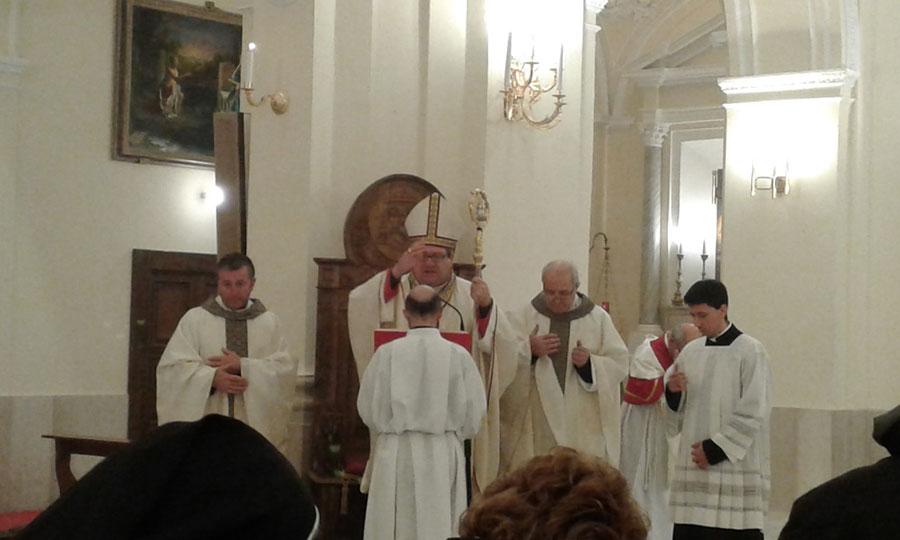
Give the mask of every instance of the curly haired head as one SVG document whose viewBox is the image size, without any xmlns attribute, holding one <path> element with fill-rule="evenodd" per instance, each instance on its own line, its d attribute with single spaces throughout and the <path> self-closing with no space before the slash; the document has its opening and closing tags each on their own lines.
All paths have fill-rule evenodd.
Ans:
<svg viewBox="0 0 900 540">
<path fill-rule="evenodd" d="M 460 535 L 490 540 L 644 540 L 647 534 L 647 520 L 631 496 L 625 479 L 617 470 L 604 461 L 583 455 L 569 448 L 559 447 L 547 455 L 538 456 L 489 485 L 480 498 L 476 499 L 463 516 L 460 528 Z"/>
</svg>

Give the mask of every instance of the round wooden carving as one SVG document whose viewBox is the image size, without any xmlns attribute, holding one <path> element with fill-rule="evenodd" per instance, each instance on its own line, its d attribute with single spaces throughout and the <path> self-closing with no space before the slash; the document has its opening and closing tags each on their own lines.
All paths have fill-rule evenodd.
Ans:
<svg viewBox="0 0 900 540">
<path fill-rule="evenodd" d="M 378 268 L 384 268 L 393 264 L 408 246 L 409 241 L 405 227 L 405 221 L 408 214 L 415 205 L 424 198 L 437 190 L 431 183 L 412 175 L 397 174 L 383 178 L 373 183 L 360 194 L 349 211 L 344 226 L 344 244 L 347 258 L 358 264 L 364 264 Z"/>
</svg>

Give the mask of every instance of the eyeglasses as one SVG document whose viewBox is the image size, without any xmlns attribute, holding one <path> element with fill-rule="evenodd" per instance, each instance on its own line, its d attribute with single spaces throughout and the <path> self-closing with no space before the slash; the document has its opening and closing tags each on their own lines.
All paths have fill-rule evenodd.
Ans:
<svg viewBox="0 0 900 540">
<path fill-rule="evenodd" d="M 575 291 L 575 289 L 566 290 L 558 291 L 549 291 L 544 288 L 543 294 L 548 297 L 564 297 L 571 296 Z"/>
<path fill-rule="evenodd" d="M 443 253 L 439 253 L 437 254 L 430 254 L 432 255 L 421 254 L 423 261 L 429 261 L 435 263 L 441 263 L 448 259 L 447 255 Z"/>
</svg>

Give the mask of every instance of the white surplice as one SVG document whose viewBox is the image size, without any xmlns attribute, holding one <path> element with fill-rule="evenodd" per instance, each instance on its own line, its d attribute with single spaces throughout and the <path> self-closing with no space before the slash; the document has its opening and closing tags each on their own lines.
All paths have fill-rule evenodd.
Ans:
<svg viewBox="0 0 900 540">
<path fill-rule="evenodd" d="M 731 326 L 713 342 L 709 339 L 698 339 L 687 344 L 667 372 L 666 381 L 677 367 L 687 377 L 687 386 L 681 397 L 677 413 L 666 408 L 669 433 L 680 431 L 681 435 L 670 485 L 670 506 L 674 523 L 690 524 L 727 529 L 763 529 L 770 490 L 769 433 L 769 420 L 772 404 L 772 380 L 768 355 L 760 342 Z M 726 454 L 727 459 L 702 470 L 692 463 L 691 444 L 710 439 Z"/>
<path fill-rule="evenodd" d="M 160 424 L 173 421 L 194 421 L 207 414 L 228 414 L 227 395 L 218 391 L 211 392 L 215 368 L 205 363 L 209 357 L 221 355 L 226 343 L 226 321 L 201 307 L 196 307 L 185 313 L 172 336 L 157 366 L 157 411 Z M 290 356 L 277 316 L 268 310 L 247 322 L 248 336 L 248 356 L 241 359 L 241 374 L 248 382 L 246 391 L 234 397 L 234 416 L 261 433 L 283 453 L 287 450 L 288 435 L 287 429 L 295 383 L 297 366 Z"/>
<path fill-rule="evenodd" d="M 481 378 L 467 350 L 442 338 L 435 328 L 417 328 L 409 331 L 407 336 L 381 346 L 370 362 L 362 378 L 357 403 L 360 417 L 375 435 L 374 445 L 370 453 L 371 474 L 364 537 L 369 540 L 401 539 L 420 540 L 443 540 L 456 534 L 459 518 L 467 505 L 463 440 L 472 437 L 479 428 L 486 408 L 486 400 Z"/>
<path fill-rule="evenodd" d="M 517 374 L 501 398 L 501 450 L 500 461 L 501 473 L 511 470 L 534 456 L 546 453 L 555 446 L 566 446 L 604 459 L 617 466 L 620 447 L 620 385 L 628 374 L 628 351 L 606 311 L 596 305 L 585 315 L 571 321 L 564 389 L 561 387 L 550 358 L 541 355 L 532 366 L 529 336 L 536 327 L 538 336 L 549 332 L 550 318 L 538 312 L 530 302 L 517 312 L 508 315 L 510 323 L 517 331 L 519 338 L 514 350 L 497 349 L 498 363 L 515 366 Z M 586 383 L 578 374 L 572 362 L 572 351 L 578 342 L 590 351 L 591 384 Z"/>
<path fill-rule="evenodd" d="M 456 276 L 450 286 L 452 291 L 447 301 L 458 313 L 448 306 L 444 307 L 439 325 L 440 331 L 459 332 L 461 320 L 463 330 L 472 336 L 473 345 L 470 358 L 478 369 L 488 398 L 488 410 L 474 439 L 472 456 L 475 478 L 481 488 L 486 487 L 496 477 L 499 467 L 499 443 L 500 435 L 499 398 L 514 373 L 515 365 L 494 363 L 491 352 L 495 342 L 500 343 L 516 339 L 504 316 L 495 302 L 490 312 L 484 336 L 480 336 L 476 323 L 476 305 L 471 296 L 471 282 Z M 350 292 L 348 307 L 348 323 L 351 344 L 360 380 L 374 351 L 373 333 L 376 329 L 385 328 L 408 330 L 408 324 L 402 313 L 405 299 L 411 288 L 409 273 L 400 279 L 397 294 L 385 301 L 385 281 L 389 279 L 390 269 L 377 274 Z M 361 486 L 363 492 L 367 491 L 370 478 L 370 471 L 368 465 Z"/>
</svg>

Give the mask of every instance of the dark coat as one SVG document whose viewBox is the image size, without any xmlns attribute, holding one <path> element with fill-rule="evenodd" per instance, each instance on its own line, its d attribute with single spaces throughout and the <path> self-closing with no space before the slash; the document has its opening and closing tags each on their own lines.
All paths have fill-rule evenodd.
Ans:
<svg viewBox="0 0 900 540">
<path fill-rule="evenodd" d="M 872 464 L 852 470 L 813 489 L 796 500 L 792 507 L 788 521 L 778 540 L 877 540 L 900 539 L 900 458 L 891 456 Z"/>
<path fill-rule="evenodd" d="M 262 436 L 244 423 L 221 416 L 212 415 L 195 422 L 174 422 L 162 426 L 143 439 L 101 462 L 19 534 L 18 539 L 132 539 L 151 540 L 174 539 L 306 539 L 316 521 L 316 511 L 308 490 L 286 458 Z"/>
</svg>

